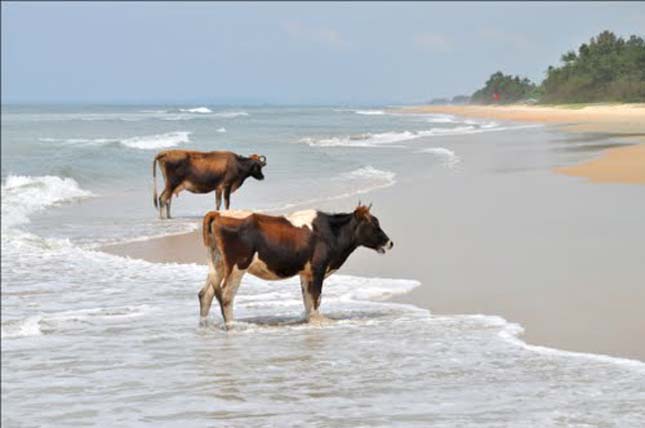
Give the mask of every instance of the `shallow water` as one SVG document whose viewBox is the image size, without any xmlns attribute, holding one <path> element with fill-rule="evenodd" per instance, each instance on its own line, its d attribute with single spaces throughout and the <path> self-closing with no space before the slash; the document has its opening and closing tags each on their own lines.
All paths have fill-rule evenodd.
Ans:
<svg viewBox="0 0 645 428">
<path fill-rule="evenodd" d="M 199 328 L 197 293 L 207 275 L 205 266 L 148 263 L 92 251 L 99 244 L 189 230 L 201 213 L 212 206 L 212 197 L 183 195 L 174 203 L 175 221 L 157 221 L 150 199 L 150 163 L 155 150 L 163 147 L 232 148 L 243 153 L 259 152 L 268 156 L 267 182 L 249 182 L 233 198 L 233 207 L 275 209 L 354 195 L 422 177 L 466 173 L 476 177 L 487 156 L 463 140 L 453 141 L 450 134 L 471 138 L 486 132 L 498 132 L 504 155 L 495 154 L 495 169 L 540 168 L 581 154 L 554 150 L 545 155 L 520 156 L 535 149 L 531 141 L 543 141 L 549 131 L 499 123 L 466 121 L 444 115 L 410 116 L 391 115 L 380 109 L 312 108 L 227 109 L 198 106 L 175 108 L 161 107 L 10 109 L 2 118 L 2 386 L 2 426 L 204 426 L 429 426 L 645 426 L 645 366 L 642 362 L 528 346 L 518 338 L 521 327 L 494 316 L 435 316 L 414 306 L 390 303 L 384 299 L 419 286 L 412 280 L 333 275 L 324 284 L 323 311 L 332 320 L 320 327 L 303 324 L 299 284 L 294 280 L 269 284 L 246 275 L 235 304 L 237 322 L 231 331 L 224 331 L 215 306 L 208 327 Z"/>
</svg>

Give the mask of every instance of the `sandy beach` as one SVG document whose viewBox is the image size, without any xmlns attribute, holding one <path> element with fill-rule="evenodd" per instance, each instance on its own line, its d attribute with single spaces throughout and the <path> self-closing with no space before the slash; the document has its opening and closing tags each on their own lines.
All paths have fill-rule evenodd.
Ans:
<svg viewBox="0 0 645 428">
<path fill-rule="evenodd" d="M 441 181 L 407 182 L 368 194 L 382 223 L 396 242 L 395 251 L 383 258 L 363 248 L 353 256 L 341 271 L 357 275 L 417 279 L 423 285 L 399 300 L 429 309 L 436 314 L 474 313 L 497 314 L 526 328 L 524 337 L 529 343 L 569 350 L 634 358 L 645 360 L 645 343 L 636 339 L 645 327 L 641 304 L 645 299 L 645 288 L 633 281 L 639 270 L 638 254 L 645 250 L 636 243 L 634 248 L 625 248 L 619 234 L 597 238 L 595 215 L 599 217 L 600 227 L 636 237 L 644 233 L 634 209 L 628 209 L 628 217 L 619 224 L 602 223 L 603 212 L 609 218 L 616 192 L 627 192 L 626 200 L 635 199 L 629 194 L 642 194 L 643 187 L 631 184 L 616 184 L 614 188 L 576 180 L 545 169 L 536 180 L 511 183 L 506 179 L 478 184 L 482 190 L 477 197 L 460 200 L 445 191 Z M 557 171 L 600 181 L 641 182 L 645 169 L 643 144 L 606 150 L 596 159 Z M 107 252 L 157 262 L 206 263 L 206 254 L 197 232 L 103 248 Z M 318 203 L 317 209 L 339 212 L 351 209 L 356 198 Z M 457 114 L 473 111 L 483 115 L 487 109 L 476 107 L 424 107 L 419 110 Z M 526 120 L 532 108 L 521 108 L 521 113 L 513 113 L 511 108 L 494 108 L 490 116 L 499 119 L 512 117 Z M 576 231 L 576 218 L 589 214 L 592 222 Z M 602 261 L 621 250 L 623 256 L 605 265 Z M 500 193 L 507 194 L 509 202 L 492 205 Z M 638 114 L 633 114 L 630 130 L 639 129 Z M 470 192 L 473 184 L 464 179 L 462 185 Z M 596 132 L 609 132 L 609 128 L 601 128 L 594 122 Z M 564 111 L 566 121 L 577 114 Z M 546 121 L 558 123 L 550 112 Z M 587 123 L 581 121 L 576 124 L 581 130 Z M 572 142 L 581 137 L 570 133 Z M 434 195 L 432 200 L 418 195 Z M 552 248 L 551 242 L 557 242 L 557 248 Z M 578 258 L 569 260 L 571 253 Z M 619 122 L 625 119 L 614 115 Z M 632 110 L 642 114 L 641 108 Z"/>
<path fill-rule="evenodd" d="M 468 117 L 554 124 L 567 132 L 575 132 L 601 134 L 630 142 L 640 143 L 640 147 L 631 147 L 611 149 L 597 159 L 577 165 L 554 169 L 559 173 L 586 178 L 594 182 L 615 183 L 645 183 L 645 104 L 608 104 L 606 105 L 571 106 L 551 107 L 517 105 L 507 106 L 482 106 L 476 105 L 454 106 L 418 106 L 406 108 L 405 111 L 427 113 L 444 113 Z"/>
<path fill-rule="evenodd" d="M 2 2 L 1 198 L 1 428 L 54 426 L 277 427 L 645 427 L 645 77 L 643 73 L 645 2 L 572 4 L 471 2 L 466 5 L 428 2 L 351 3 L 105 2 Z"/>
</svg>

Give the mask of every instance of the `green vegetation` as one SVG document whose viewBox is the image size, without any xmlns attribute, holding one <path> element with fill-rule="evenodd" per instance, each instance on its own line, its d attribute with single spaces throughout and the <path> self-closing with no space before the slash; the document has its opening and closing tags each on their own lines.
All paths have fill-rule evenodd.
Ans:
<svg viewBox="0 0 645 428">
<path fill-rule="evenodd" d="M 562 56 L 563 65 L 559 67 L 549 67 L 546 78 L 543 83 L 544 95 L 541 101 L 554 103 L 561 102 L 584 102 L 615 101 L 634 102 L 645 101 L 645 43 L 641 37 L 632 36 L 627 40 L 616 36 L 611 32 L 605 31 L 590 40 L 590 44 L 583 44 L 579 47 L 578 52 L 570 51 Z"/>
<path fill-rule="evenodd" d="M 471 102 L 481 104 L 499 103 L 499 104 L 537 100 L 541 103 L 560 104 L 599 102 L 645 102 L 645 43 L 643 38 L 633 35 L 626 40 L 609 31 L 605 31 L 579 47 L 578 52 L 570 51 L 561 56 L 562 65 L 557 67 L 549 66 L 545 80 L 538 86 L 527 79 L 496 72 L 489 78 L 484 87 L 475 92 L 472 96 Z"/>
<path fill-rule="evenodd" d="M 537 89 L 536 85 L 526 78 L 521 78 L 518 76 L 505 75 L 499 71 L 490 76 L 484 87 L 475 92 L 471 98 L 471 103 L 482 104 L 489 104 L 493 103 L 500 104 L 513 103 L 535 97 Z"/>
</svg>

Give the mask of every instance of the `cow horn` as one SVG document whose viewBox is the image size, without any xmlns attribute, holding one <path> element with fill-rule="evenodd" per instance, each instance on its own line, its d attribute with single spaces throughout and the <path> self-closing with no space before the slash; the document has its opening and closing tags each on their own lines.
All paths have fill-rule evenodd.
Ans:
<svg viewBox="0 0 645 428">
<path fill-rule="evenodd" d="M 370 211 L 372 207 L 373 203 L 370 203 L 367 209 L 369 210 L 367 211 Z"/>
<path fill-rule="evenodd" d="M 263 155 L 259 156 L 259 158 L 260 162 L 264 165 L 266 165 L 266 156 Z"/>
</svg>

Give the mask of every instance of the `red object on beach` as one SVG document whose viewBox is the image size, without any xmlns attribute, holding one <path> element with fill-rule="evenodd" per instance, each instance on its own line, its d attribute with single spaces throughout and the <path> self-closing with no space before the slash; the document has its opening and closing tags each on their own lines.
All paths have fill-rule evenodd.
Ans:
<svg viewBox="0 0 645 428">
<path fill-rule="evenodd" d="M 498 102 L 500 98 L 500 97 L 499 93 L 495 92 L 492 97 L 493 97 L 494 101 Z"/>
</svg>

